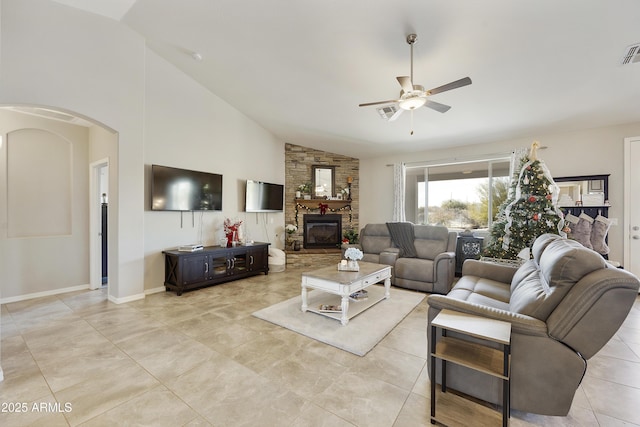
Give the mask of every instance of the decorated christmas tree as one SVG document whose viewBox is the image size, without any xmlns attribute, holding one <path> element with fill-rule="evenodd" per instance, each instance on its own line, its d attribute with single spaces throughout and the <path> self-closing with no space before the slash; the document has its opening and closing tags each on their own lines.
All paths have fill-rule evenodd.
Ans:
<svg viewBox="0 0 640 427">
<path fill-rule="evenodd" d="M 534 240 L 539 236 L 546 233 L 563 234 L 564 222 L 562 214 L 557 206 L 558 190 L 549 171 L 543 161 L 537 159 L 538 142 L 534 142 L 528 155 L 523 156 L 520 160 L 519 166 L 515 170 L 507 200 L 502 204 L 490 230 L 491 238 L 483 253 L 484 256 L 502 259 L 516 260 L 519 256 L 526 259 L 530 257 L 530 248 Z"/>
</svg>

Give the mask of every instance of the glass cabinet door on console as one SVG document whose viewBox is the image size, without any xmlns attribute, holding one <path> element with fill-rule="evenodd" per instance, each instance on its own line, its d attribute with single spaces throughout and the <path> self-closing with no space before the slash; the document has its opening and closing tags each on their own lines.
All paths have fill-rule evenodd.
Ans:
<svg viewBox="0 0 640 427">
<path fill-rule="evenodd" d="M 225 252 L 218 253 L 210 255 L 211 269 L 211 278 L 223 277 L 227 275 L 227 271 L 229 263 L 228 262 L 228 258 Z"/>
<path fill-rule="evenodd" d="M 233 253 L 229 260 L 230 262 L 229 270 L 228 274 L 238 274 L 247 271 L 248 265 L 248 255 L 246 251 L 245 251 L 238 253 L 240 252 Z"/>
</svg>

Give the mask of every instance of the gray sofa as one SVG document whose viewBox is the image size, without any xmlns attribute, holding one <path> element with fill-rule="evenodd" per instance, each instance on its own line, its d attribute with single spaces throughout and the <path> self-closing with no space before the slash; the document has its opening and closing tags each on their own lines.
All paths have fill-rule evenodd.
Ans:
<svg viewBox="0 0 640 427">
<path fill-rule="evenodd" d="M 597 253 L 584 247 L 577 242 L 555 235 L 547 234 L 536 239 L 532 248 L 533 259 L 526 262 L 518 268 L 473 260 L 465 261 L 460 279 L 447 295 L 429 295 L 428 300 L 428 339 L 431 340 L 431 322 L 442 308 L 510 322 L 512 326 L 511 347 L 511 408 L 523 411 L 546 415 L 566 415 L 570 409 L 574 395 L 586 371 L 587 361 L 611 339 L 626 318 L 637 296 L 640 283 L 637 277 L 626 271 L 612 267 Z M 500 381 L 492 377 L 449 363 L 447 367 L 447 386 L 476 398 L 500 405 L 502 401 L 502 386 Z M 430 373 L 430 377 L 441 383 L 441 362 L 437 361 L 436 376 Z M 464 340 L 469 338 L 452 332 L 448 334 Z"/>
<path fill-rule="evenodd" d="M 447 227 L 424 225 L 413 225 L 414 240 L 413 241 L 416 257 L 403 257 L 400 248 L 392 240 L 387 224 L 368 224 L 360 231 L 359 244 L 343 246 L 343 250 L 349 246 L 356 246 L 364 252 L 363 261 L 390 265 L 394 267 L 392 274 L 392 284 L 396 286 L 419 291 L 446 294 L 451 288 L 455 273 L 455 250 L 457 233 L 448 231 Z"/>
</svg>

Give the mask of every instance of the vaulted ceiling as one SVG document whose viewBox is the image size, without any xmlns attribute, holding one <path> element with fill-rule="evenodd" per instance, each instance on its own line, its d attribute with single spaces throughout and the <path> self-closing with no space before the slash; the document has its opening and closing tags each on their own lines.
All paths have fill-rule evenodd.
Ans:
<svg viewBox="0 0 640 427">
<path fill-rule="evenodd" d="M 640 122 L 640 64 L 620 65 L 628 46 L 640 43 L 638 21 L 640 2 L 636 0 L 539 0 L 526 2 L 509 0 L 464 1 L 420 0 L 324 0 L 57 0 L 120 21 L 146 38 L 148 47 L 286 142 L 361 158 L 444 147 L 539 136 L 548 133 L 636 122 Z M 446 114 L 425 108 L 405 113 L 392 123 L 381 118 L 375 107 L 358 107 L 359 103 L 397 99 L 400 87 L 395 77 L 410 74 L 410 49 L 405 39 L 410 32 L 419 35 L 414 48 L 414 83 L 429 89 L 469 75 L 474 84 L 431 96 L 431 100 L 453 106 Z"/>
</svg>

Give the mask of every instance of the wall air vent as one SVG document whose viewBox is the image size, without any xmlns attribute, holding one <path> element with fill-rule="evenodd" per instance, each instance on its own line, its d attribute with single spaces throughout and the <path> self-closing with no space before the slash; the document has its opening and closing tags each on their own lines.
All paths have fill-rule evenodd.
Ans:
<svg viewBox="0 0 640 427">
<path fill-rule="evenodd" d="M 399 107 L 395 104 L 391 104 L 386 106 L 380 107 L 376 109 L 381 118 L 387 120 L 391 120 L 394 115 L 398 112 Z"/>
<path fill-rule="evenodd" d="M 626 65 L 634 63 L 640 62 L 640 43 L 638 43 L 627 47 L 621 61 L 621 65 Z"/>
</svg>

